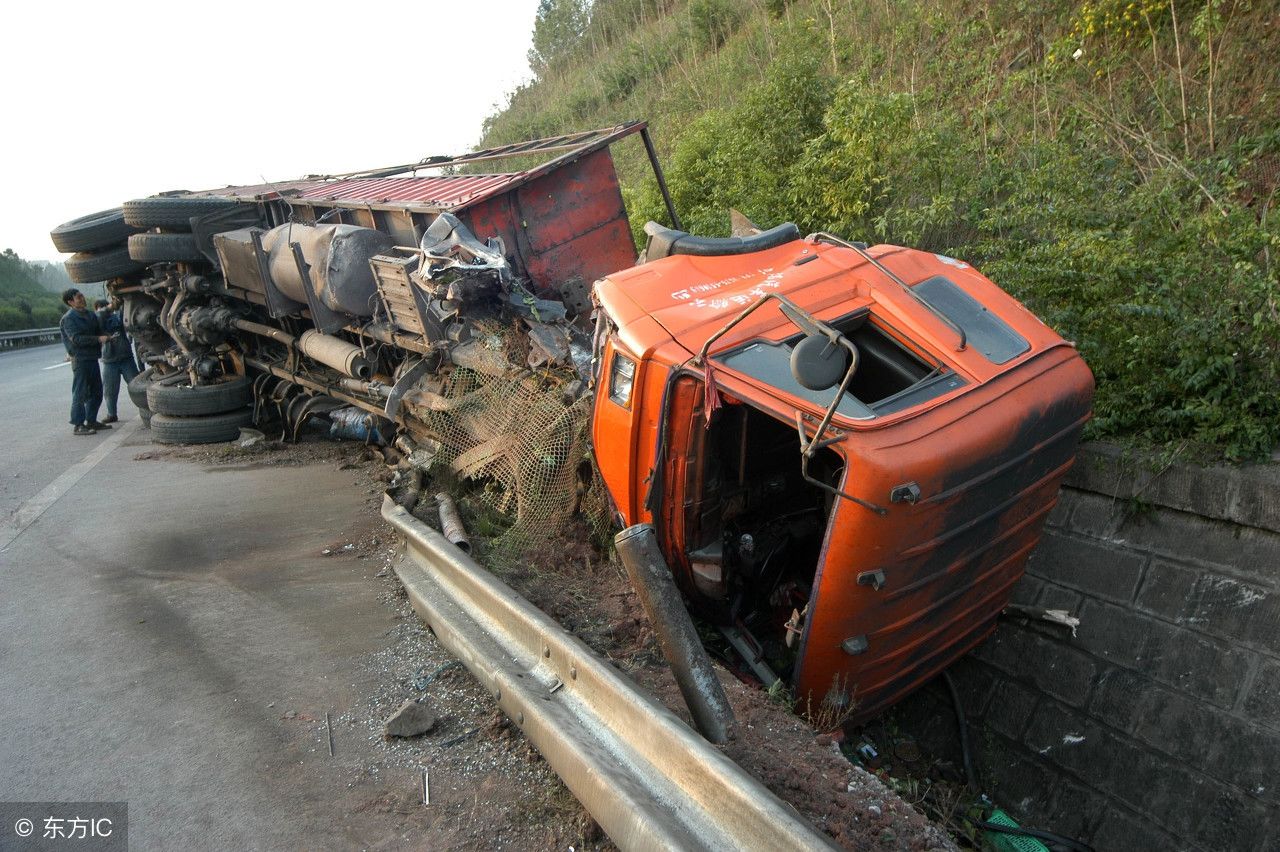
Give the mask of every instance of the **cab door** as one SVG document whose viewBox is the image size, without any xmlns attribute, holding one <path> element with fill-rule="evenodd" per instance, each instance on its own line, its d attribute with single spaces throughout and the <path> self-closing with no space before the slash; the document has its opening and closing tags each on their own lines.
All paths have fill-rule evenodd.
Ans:
<svg viewBox="0 0 1280 852">
<path fill-rule="evenodd" d="M 620 346 L 612 334 L 604 345 L 597 382 L 592 423 L 592 444 L 598 469 L 617 510 L 626 526 L 644 520 L 642 505 L 644 494 L 637 480 L 637 451 L 641 420 L 641 392 L 644 364 L 640 359 Z"/>
</svg>

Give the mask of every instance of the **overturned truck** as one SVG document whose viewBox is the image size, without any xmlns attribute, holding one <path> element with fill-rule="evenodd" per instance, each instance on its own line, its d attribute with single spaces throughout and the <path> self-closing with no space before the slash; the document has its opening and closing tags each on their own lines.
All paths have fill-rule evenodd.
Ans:
<svg viewBox="0 0 1280 852">
<path fill-rule="evenodd" d="M 785 224 L 765 231 L 746 224 L 730 239 L 699 238 L 680 231 L 644 123 L 371 170 L 273 184 L 162 194 L 68 222 L 51 234 L 75 281 L 108 280 L 147 368 L 129 388 L 160 442 L 227 441 L 253 421 L 293 439 L 310 421 L 327 420 L 335 433 L 395 443 L 410 465 L 474 481 L 513 524 L 503 535 L 511 553 L 570 518 L 595 512 L 606 525 L 649 523 L 689 607 L 721 628 L 741 672 L 856 720 L 871 717 L 943 669 L 990 633 L 1039 537 L 1090 411 L 1093 379 L 1076 350 L 966 262 L 897 246 L 861 244 Z M 674 227 L 649 222 L 639 260 L 610 154 L 610 145 L 637 133 L 645 145 Z M 480 172 L 483 163 L 545 160 L 514 172 Z"/>
</svg>

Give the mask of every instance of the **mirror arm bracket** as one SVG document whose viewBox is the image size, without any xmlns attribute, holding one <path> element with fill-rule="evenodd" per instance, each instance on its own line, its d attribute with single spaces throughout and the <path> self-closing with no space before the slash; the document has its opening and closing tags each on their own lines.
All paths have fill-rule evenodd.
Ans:
<svg viewBox="0 0 1280 852">
<path fill-rule="evenodd" d="M 851 495 L 813 477 L 808 470 L 809 460 L 817 450 L 843 440 L 847 437 L 844 433 L 834 435 L 819 442 L 817 432 L 813 440 L 808 439 L 805 429 L 804 414 L 798 410 L 795 414 L 797 428 L 802 446 L 801 473 L 805 481 L 834 495 L 848 500 L 873 512 L 882 517 L 889 513 L 886 508 Z"/>
</svg>

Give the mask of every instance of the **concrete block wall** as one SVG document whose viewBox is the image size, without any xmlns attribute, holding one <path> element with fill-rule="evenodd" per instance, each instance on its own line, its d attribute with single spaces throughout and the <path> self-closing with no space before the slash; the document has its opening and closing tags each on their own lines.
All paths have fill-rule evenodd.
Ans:
<svg viewBox="0 0 1280 852">
<path fill-rule="evenodd" d="M 1155 472 L 1104 446 L 1084 450 L 1014 597 L 1018 603 L 1073 612 L 1082 621 L 1077 633 L 1048 624 L 1004 619 L 996 634 L 953 670 L 973 727 L 975 749 L 986 786 L 1016 819 L 1088 841 L 1099 850 L 1186 849 L 1221 850 L 1280 849 L 1280 471 L 1274 466 L 1240 470 L 1171 465 Z M 958 760 L 954 718 L 946 694 L 932 688 L 899 705 L 903 724 L 929 750 Z"/>
</svg>

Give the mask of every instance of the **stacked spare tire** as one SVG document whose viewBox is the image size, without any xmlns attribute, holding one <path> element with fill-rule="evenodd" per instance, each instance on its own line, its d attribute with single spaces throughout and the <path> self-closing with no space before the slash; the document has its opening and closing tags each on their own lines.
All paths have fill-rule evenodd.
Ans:
<svg viewBox="0 0 1280 852">
<path fill-rule="evenodd" d="M 248 425 L 252 419 L 251 398 L 252 388 L 244 375 L 229 375 L 208 384 L 191 385 L 184 375 L 178 382 L 154 381 L 146 386 L 146 400 L 153 440 L 160 443 L 178 444 L 219 442 L 233 440 L 238 436 L 240 427 Z"/>
<path fill-rule="evenodd" d="M 211 197 L 153 197 L 126 202 L 122 207 L 123 220 L 137 232 L 129 235 L 127 248 L 130 259 L 141 267 L 156 263 L 183 263 L 204 262 L 208 259 L 200 249 L 193 231 L 193 220 L 234 207 L 239 203 L 231 199 Z"/>
<path fill-rule="evenodd" d="M 145 265 L 130 258 L 127 239 L 141 229 L 126 222 L 122 208 L 115 208 L 74 219 L 53 230 L 50 235 L 55 247 L 60 251 L 75 254 L 65 262 L 66 272 L 72 281 L 79 284 L 88 284 L 139 273 L 145 269 Z"/>
</svg>

